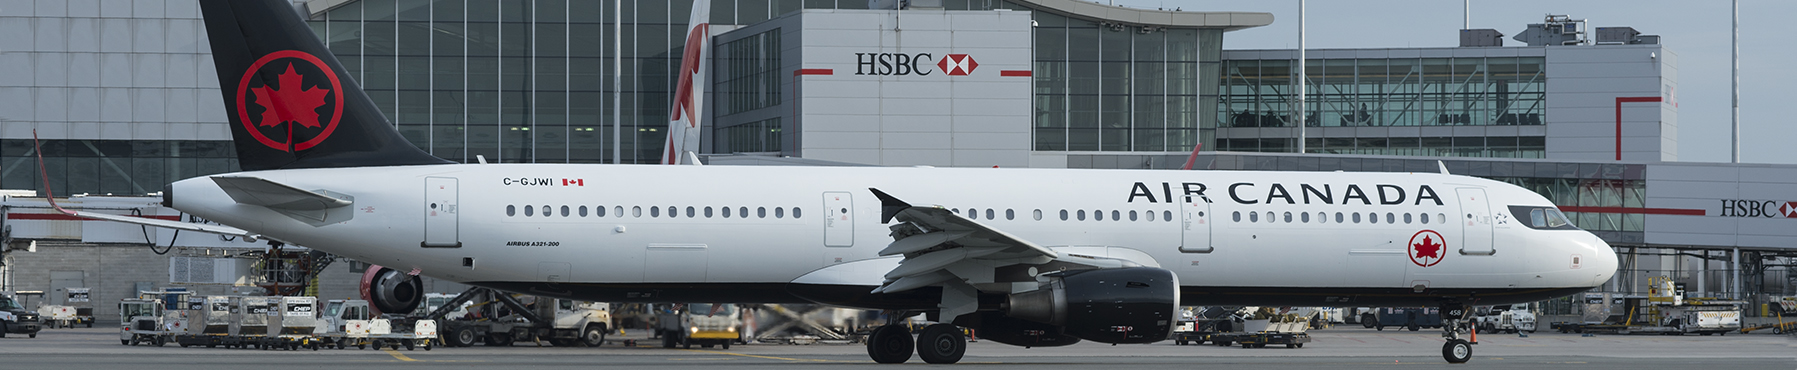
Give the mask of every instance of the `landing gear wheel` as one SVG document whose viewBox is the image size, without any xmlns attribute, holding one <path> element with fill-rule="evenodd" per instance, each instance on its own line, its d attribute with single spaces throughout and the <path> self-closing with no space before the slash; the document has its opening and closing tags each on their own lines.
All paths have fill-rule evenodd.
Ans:
<svg viewBox="0 0 1797 370">
<path fill-rule="evenodd" d="M 914 350 L 914 341 L 906 327 L 899 325 L 886 325 L 875 329 L 869 336 L 867 346 L 868 355 L 878 363 L 903 363 L 909 360 Z"/>
<path fill-rule="evenodd" d="M 606 332 L 606 328 L 601 325 L 588 325 L 584 330 L 580 339 L 583 344 L 588 347 L 598 347 L 603 344 Z"/>
<path fill-rule="evenodd" d="M 916 341 L 916 348 L 918 356 L 926 362 L 933 364 L 952 364 L 957 362 L 965 355 L 966 345 L 966 338 L 957 326 L 950 324 L 934 324 L 926 327 L 921 331 Z"/>
<path fill-rule="evenodd" d="M 1459 340 L 1451 340 L 1444 344 L 1442 351 L 1445 360 L 1451 363 L 1464 363 L 1470 360 L 1472 356 L 1471 345 L 1465 341 Z"/>
</svg>

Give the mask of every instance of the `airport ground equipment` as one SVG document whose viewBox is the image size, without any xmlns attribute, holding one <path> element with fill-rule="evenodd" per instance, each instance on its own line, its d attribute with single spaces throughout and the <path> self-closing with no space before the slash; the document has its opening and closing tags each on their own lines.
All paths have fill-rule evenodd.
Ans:
<svg viewBox="0 0 1797 370">
<path fill-rule="evenodd" d="M 17 299 L 22 291 L 9 295 L 0 294 L 0 337 L 4 337 L 8 334 L 25 334 L 34 339 L 42 327 L 42 320 L 38 313 L 27 309 L 26 305 L 20 303 Z"/>
<path fill-rule="evenodd" d="M 1537 307 L 1534 303 L 1482 307 L 1475 310 L 1475 318 L 1479 332 L 1492 333 L 1514 333 L 1525 332 L 1532 333 L 1536 332 L 1538 327 L 1537 318 Z"/>
<path fill-rule="evenodd" d="M 1439 308 L 1392 308 L 1386 307 L 1375 310 L 1374 315 L 1373 328 L 1381 331 L 1388 326 L 1404 328 L 1414 332 L 1424 328 L 1436 328 L 1441 327 L 1442 318 Z"/>
<path fill-rule="evenodd" d="M 58 307 L 67 307 L 70 312 L 66 315 L 70 317 L 66 322 L 59 322 L 64 327 L 72 327 L 75 325 L 83 324 L 90 328 L 92 327 L 94 322 L 93 309 L 91 302 L 90 288 L 83 287 L 65 288 L 66 297 L 63 305 Z"/>
<path fill-rule="evenodd" d="M 1753 331 L 1770 329 L 1776 334 L 1780 334 L 1793 333 L 1797 328 L 1797 321 L 1786 321 L 1782 318 L 1784 313 L 1792 313 L 1797 314 L 1797 298 L 1789 297 L 1785 297 L 1774 301 L 1769 304 L 1769 314 L 1775 318 L 1775 323 L 1759 325 L 1751 327 L 1743 327 L 1740 331 L 1743 333 L 1749 333 Z"/>
<path fill-rule="evenodd" d="M 1195 344 L 1200 344 L 1219 339 L 1212 337 L 1219 334 L 1232 333 L 1239 329 L 1243 328 L 1243 315 L 1246 310 L 1240 307 L 1188 307 L 1181 310 L 1181 316 L 1179 324 L 1174 331 L 1173 338 L 1178 345 Z"/>
<path fill-rule="evenodd" d="M 732 343 L 740 341 L 742 328 L 741 311 L 735 304 L 701 304 L 663 304 L 658 311 L 658 332 L 663 348 L 673 348 L 677 345 L 689 349 L 696 343 L 707 349 L 718 345 L 723 349 L 728 349 Z"/>
<path fill-rule="evenodd" d="M 421 347 L 428 351 L 438 343 L 437 320 L 425 319 L 402 320 L 396 325 L 394 320 L 372 316 L 372 310 L 367 300 L 328 300 L 321 316 L 315 324 L 313 335 L 325 345 L 341 349 L 353 346 L 359 349 L 371 347 L 378 349 L 386 347 L 397 350 L 402 347 L 411 350 Z"/>
<path fill-rule="evenodd" d="M 77 319 L 75 308 L 70 306 L 49 304 L 44 291 L 15 291 L 15 297 L 21 306 L 27 307 L 29 311 L 37 313 L 41 324 L 41 328 L 52 328 L 71 327 Z"/>
<path fill-rule="evenodd" d="M 1620 300 L 1625 308 L 1623 314 L 1611 315 L 1599 322 L 1593 323 L 1589 321 L 1578 323 L 1563 322 L 1552 324 L 1552 328 L 1561 332 L 1588 333 L 1680 335 L 1686 334 L 1725 335 L 1729 332 L 1741 330 L 1741 308 L 1744 301 L 1683 297 L 1669 280 L 1662 277 L 1650 277 L 1650 290 L 1648 296 L 1627 296 L 1617 297 L 1605 295 L 1601 298 L 1588 295 L 1587 300 L 1600 300 L 1606 302 L 1613 298 Z M 1587 310 L 1606 309 L 1587 306 Z"/>
<path fill-rule="evenodd" d="M 531 301 L 525 304 L 512 294 L 476 287 L 462 293 L 422 319 L 436 320 L 445 345 L 452 347 L 468 347 L 478 341 L 490 346 L 508 346 L 517 341 L 545 341 L 557 346 L 570 346 L 579 345 L 593 347 L 603 345 L 605 335 L 613 328 L 607 304 L 542 297 L 525 297 Z M 459 309 L 468 309 L 468 317 L 448 319 L 445 315 Z M 480 302 L 464 307 L 461 303 L 478 298 Z"/>
<path fill-rule="evenodd" d="M 122 345 L 130 345 L 147 344 L 157 346 L 161 346 L 174 337 L 163 325 L 164 313 L 164 308 L 162 300 L 158 298 L 132 298 L 120 300 L 119 307 L 121 327 L 120 338 Z"/>
<path fill-rule="evenodd" d="M 765 343 L 814 344 L 820 340 L 853 341 L 851 335 L 861 329 L 863 324 L 875 321 L 864 316 L 870 311 L 839 308 L 822 305 L 784 304 L 768 304 L 752 310 L 744 306 L 738 306 L 744 318 L 755 314 L 756 322 L 767 326 L 758 327 L 753 336 L 755 341 Z"/>
</svg>

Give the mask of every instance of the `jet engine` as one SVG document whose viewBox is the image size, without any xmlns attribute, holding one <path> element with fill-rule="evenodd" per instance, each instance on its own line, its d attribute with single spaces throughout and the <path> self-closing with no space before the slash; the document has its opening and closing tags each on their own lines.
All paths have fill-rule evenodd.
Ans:
<svg viewBox="0 0 1797 370">
<path fill-rule="evenodd" d="M 956 320 L 955 324 L 976 329 L 974 334 L 978 338 L 1016 346 L 1029 347 L 1053 347 L 1070 345 L 1080 342 L 1079 338 L 1066 335 L 1063 327 L 1005 316 L 1004 312 L 982 311 Z"/>
<path fill-rule="evenodd" d="M 1010 295 L 1007 300 L 1006 315 L 1010 317 L 1060 327 L 1065 335 L 1103 343 L 1151 343 L 1169 338 L 1176 318 L 1179 288 L 1176 276 L 1169 270 L 1150 267 L 1132 267 L 1115 269 L 1077 270 L 1048 274 L 1049 282 L 1039 289 Z"/>
<path fill-rule="evenodd" d="M 412 312 L 422 303 L 424 290 L 422 279 L 393 269 L 373 264 L 364 274 L 360 287 L 360 291 L 364 299 L 368 301 L 378 313 L 396 313 L 403 314 Z"/>
</svg>

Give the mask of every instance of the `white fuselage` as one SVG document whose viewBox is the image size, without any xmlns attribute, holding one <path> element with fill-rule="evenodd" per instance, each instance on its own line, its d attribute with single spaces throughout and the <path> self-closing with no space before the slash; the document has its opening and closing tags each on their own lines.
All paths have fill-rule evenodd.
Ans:
<svg viewBox="0 0 1797 370">
<path fill-rule="evenodd" d="M 402 270 L 417 268 L 426 276 L 466 283 L 554 283 L 626 286 L 657 283 L 664 287 L 741 284 L 785 284 L 826 267 L 873 260 L 893 240 L 881 219 L 881 202 L 867 189 L 876 188 L 914 205 L 939 205 L 995 229 L 1062 252 L 1121 258 L 1174 271 L 1186 291 L 1291 292 L 1450 292 L 1581 289 L 1601 285 L 1615 272 L 1616 258 L 1609 246 L 1585 230 L 1534 230 L 1515 220 L 1507 206 L 1553 207 L 1550 201 L 1519 187 L 1479 178 L 1428 173 L 1373 173 L 931 168 L 479 164 L 258 171 L 228 175 L 257 177 L 307 190 L 324 190 L 353 197 L 352 209 L 312 223 L 262 207 L 237 204 L 209 178 L 187 179 L 171 185 L 175 209 L 287 242 Z M 882 271 L 844 273 L 831 284 L 875 287 Z M 1341 306 L 1373 304 L 1343 295 L 1318 298 Z"/>
</svg>

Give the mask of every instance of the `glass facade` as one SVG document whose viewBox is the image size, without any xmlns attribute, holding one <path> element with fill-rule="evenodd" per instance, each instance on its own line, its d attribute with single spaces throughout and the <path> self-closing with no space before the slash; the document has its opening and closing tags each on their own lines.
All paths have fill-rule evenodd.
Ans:
<svg viewBox="0 0 1797 370">
<path fill-rule="evenodd" d="M 164 184 L 192 177 L 238 171 L 238 165 L 232 143 L 228 141 L 114 140 L 42 140 L 41 144 L 44 172 L 48 175 L 52 192 L 60 197 L 81 194 L 107 195 L 139 195 L 161 191 Z M 30 139 L 0 139 L 0 185 L 7 189 L 42 190 L 36 149 Z"/>
<path fill-rule="evenodd" d="M 1539 126 L 1544 124 L 1545 100 L 1545 57 L 1481 57 L 1473 58 L 1315 59 L 1306 62 L 1306 127 L 1515 125 Z M 1290 127 L 1296 69 L 1291 60 L 1225 60 L 1216 117 L 1222 127 Z M 1545 158 L 1545 138 L 1540 136 L 1502 137 L 1394 137 L 1383 135 L 1375 138 L 1308 138 L 1306 152 L 1321 153 L 1523 158 Z M 1218 140 L 1218 150 L 1234 151 L 1288 152 L 1295 149 L 1291 138 L 1229 138 Z"/>
<path fill-rule="evenodd" d="M 1047 12 L 1035 12 L 1034 117 L 1034 151 L 1183 151 L 1198 143 L 1200 107 L 1215 97 L 1204 94 L 1201 83 L 1201 60 L 1217 61 L 1222 29 L 1171 29 L 1133 27 L 1065 17 Z"/>
</svg>

